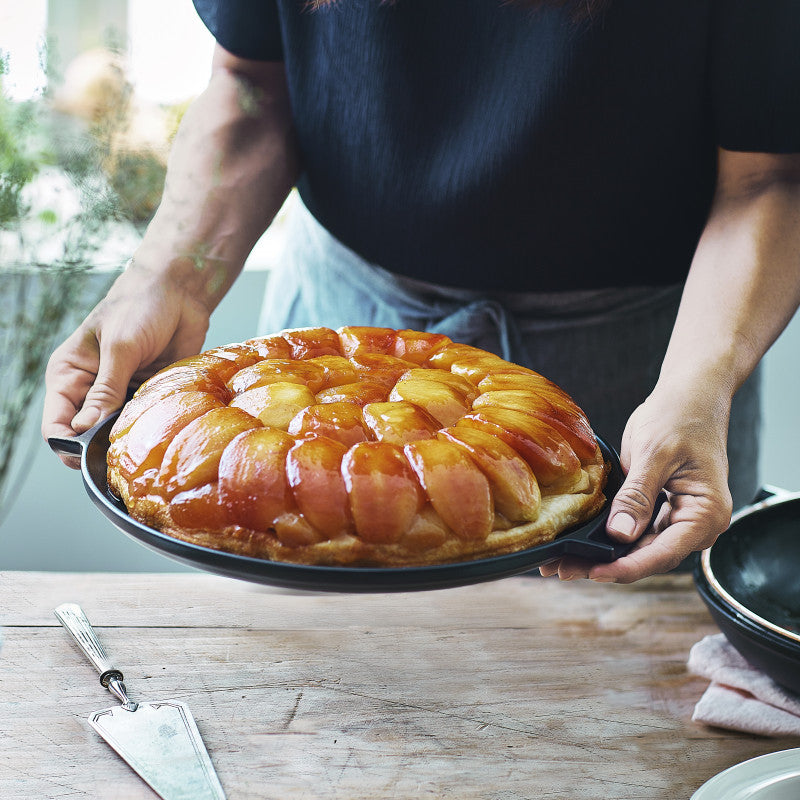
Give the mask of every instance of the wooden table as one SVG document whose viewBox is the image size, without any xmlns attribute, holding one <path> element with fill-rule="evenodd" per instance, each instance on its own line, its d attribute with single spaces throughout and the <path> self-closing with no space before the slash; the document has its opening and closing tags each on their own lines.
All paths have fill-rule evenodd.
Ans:
<svg viewBox="0 0 800 800">
<path fill-rule="evenodd" d="M 179 698 L 190 704 L 230 800 L 449 798 L 464 800 L 688 798 L 697 787 L 725 767 L 758 755 L 799 745 L 796 739 L 770 739 L 704 728 L 689 718 L 707 683 L 686 673 L 689 647 L 715 628 L 686 575 L 655 578 L 627 587 L 526 577 L 434 592 L 375 595 L 313 594 L 266 588 L 210 575 L 0 573 L 0 618 L 5 640 L 0 655 L 0 797 L 12 799 L 152 800 L 153 794 L 84 722 L 89 712 L 114 704 L 52 613 L 61 602 L 80 602 L 124 673 L 133 700 Z"/>
</svg>

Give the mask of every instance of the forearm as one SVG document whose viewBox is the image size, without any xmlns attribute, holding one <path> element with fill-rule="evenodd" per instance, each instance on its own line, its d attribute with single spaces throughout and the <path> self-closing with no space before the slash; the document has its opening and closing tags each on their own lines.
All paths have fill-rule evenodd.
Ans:
<svg viewBox="0 0 800 800">
<path fill-rule="evenodd" d="M 133 258 L 138 266 L 161 271 L 180 284 L 212 311 L 238 275 L 250 250 L 276 215 L 297 177 L 298 162 L 282 66 L 278 64 L 258 65 L 257 80 L 222 63 L 218 54 L 207 90 L 187 110 L 171 150 L 162 202 Z"/>
<path fill-rule="evenodd" d="M 662 369 L 654 391 L 629 417 L 619 453 L 627 477 L 612 501 L 607 529 L 612 538 L 634 543 L 630 553 L 614 563 L 589 566 L 565 562 L 557 567 L 562 578 L 585 574 L 596 580 L 628 582 L 676 567 L 689 554 L 709 546 L 729 523 L 733 500 L 728 486 L 727 435 L 732 397 L 785 326 L 800 302 L 800 157 L 721 151 L 717 191 L 708 221 L 696 251 Z M 669 494 L 669 506 L 652 528 L 650 522 L 659 493 L 665 488 Z"/>
<path fill-rule="evenodd" d="M 707 226 L 698 245 L 659 380 L 659 388 L 703 386 L 727 403 L 788 323 L 800 302 L 800 170 L 795 169 L 794 158 L 723 153 L 721 159 L 721 179 Z M 748 157 L 760 169 L 753 171 L 746 166 Z M 777 164 L 781 169 L 768 169 Z"/>
</svg>

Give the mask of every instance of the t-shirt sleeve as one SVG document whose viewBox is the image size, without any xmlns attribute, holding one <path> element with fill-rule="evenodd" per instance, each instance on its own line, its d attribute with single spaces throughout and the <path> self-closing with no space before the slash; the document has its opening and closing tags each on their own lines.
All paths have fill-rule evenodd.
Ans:
<svg viewBox="0 0 800 800">
<path fill-rule="evenodd" d="M 710 81 L 718 144 L 723 148 L 740 151 L 787 153 L 800 152 L 800 0 L 714 0 L 711 37 Z"/>
<path fill-rule="evenodd" d="M 283 53 L 279 15 L 276 0 L 193 0 L 196 11 L 219 45 L 233 54 L 242 58 L 265 61 L 283 61 Z"/>
</svg>

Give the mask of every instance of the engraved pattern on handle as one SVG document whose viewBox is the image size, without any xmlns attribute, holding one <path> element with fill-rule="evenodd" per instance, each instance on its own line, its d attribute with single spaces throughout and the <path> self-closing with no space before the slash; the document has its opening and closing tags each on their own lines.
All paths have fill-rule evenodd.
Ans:
<svg viewBox="0 0 800 800">
<path fill-rule="evenodd" d="M 117 676 L 120 681 L 124 678 L 121 672 L 116 668 L 104 649 L 82 608 L 78 605 L 73 603 L 66 603 L 57 607 L 54 612 L 59 621 L 71 635 L 81 650 L 101 676 L 101 683 L 106 688 L 110 679 Z"/>
</svg>

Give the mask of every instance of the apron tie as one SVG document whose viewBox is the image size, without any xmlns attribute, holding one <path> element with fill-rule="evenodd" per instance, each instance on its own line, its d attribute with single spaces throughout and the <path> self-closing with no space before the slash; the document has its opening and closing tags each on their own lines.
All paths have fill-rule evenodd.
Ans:
<svg viewBox="0 0 800 800">
<path fill-rule="evenodd" d="M 498 301 L 482 297 L 458 308 L 428 327 L 429 332 L 444 333 L 455 341 L 471 344 L 486 338 L 487 321 L 496 329 L 499 345 L 499 356 L 508 361 L 528 366 L 529 362 L 522 335 L 515 317 Z"/>
</svg>

